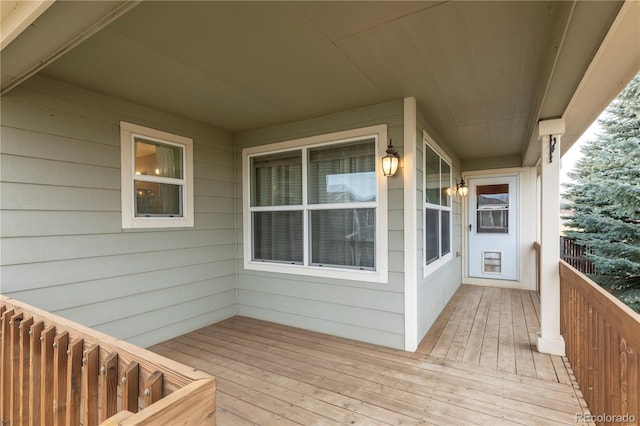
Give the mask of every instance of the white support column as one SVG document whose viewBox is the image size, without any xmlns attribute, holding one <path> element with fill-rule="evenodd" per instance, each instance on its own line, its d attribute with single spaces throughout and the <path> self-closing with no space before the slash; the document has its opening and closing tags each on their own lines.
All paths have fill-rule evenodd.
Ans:
<svg viewBox="0 0 640 426">
<path fill-rule="evenodd" d="M 403 157 L 402 161 L 403 167 L 402 171 L 404 180 L 404 278 L 405 282 L 404 291 L 405 339 L 405 350 L 413 352 L 417 349 L 418 343 L 417 274 L 418 265 L 416 232 L 417 226 L 417 219 L 416 215 L 417 205 L 416 159 L 417 135 L 417 109 L 415 97 L 404 98 L 404 136 Z"/>
<path fill-rule="evenodd" d="M 539 122 L 538 128 L 541 146 L 541 190 L 542 194 L 541 223 L 540 289 L 541 305 L 541 331 L 538 336 L 537 346 L 538 352 L 565 356 L 565 342 L 560 333 L 560 289 L 559 266 L 560 255 L 559 246 L 560 214 L 560 167 L 561 137 L 565 131 L 565 124 L 564 119 L 554 119 Z"/>
</svg>

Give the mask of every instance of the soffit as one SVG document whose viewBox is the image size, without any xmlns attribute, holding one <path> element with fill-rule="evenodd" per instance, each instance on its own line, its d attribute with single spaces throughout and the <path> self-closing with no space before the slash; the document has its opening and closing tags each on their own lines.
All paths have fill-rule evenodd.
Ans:
<svg viewBox="0 0 640 426">
<path fill-rule="evenodd" d="M 519 156 L 529 142 L 528 127 L 544 116 L 532 107 L 536 96 L 543 100 L 541 111 L 562 109 L 568 102 L 607 28 L 594 12 L 584 11 L 596 30 L 579 26 L 570 34 L 574 44 L 587 32 L 586 45 L 578 55 L 562 57 L 565 77 L 540 82 L 543 59 L 550 49 L 548 37 L 557 6 L 552 2 L 520 2 L 144 2 L 49 66 L 42 74 L 103 93 L 110 94 L 236 132 L 305 119 L 414 95 L 435 137 L 452 148 L 460 159 Z M 553 97 L 539 95 L 554 84 Z"/>
</svg>

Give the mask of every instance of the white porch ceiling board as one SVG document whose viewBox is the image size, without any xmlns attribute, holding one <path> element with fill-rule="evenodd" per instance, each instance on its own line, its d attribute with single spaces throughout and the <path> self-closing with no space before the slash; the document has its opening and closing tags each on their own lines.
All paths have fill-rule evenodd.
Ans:
<svg viewBox="0 0 640 426">
<path fill-rule="evenodd" d="M 500 146 L 501 156 L 519 153 L 530 112 L 530 100 L 535 89 L 536 75 L 545 41 L 541 31 L 547 27 L 551 11 L 548 4 L 540 2 L 522 4 L 508 3 L 460 3 L 452 2 L 428 9 L 337 41 L 338 46 L 388 96 L 416 96 L 424 112 L 437 132 L 450 142 L 461 157 L 476 157 L 488 155 L 486 143 Z M 464 132 L 465 128 L 475 128 L 478 132 Z M 504 121 L 511 121 L 506 132 Z"/>
<path fill-rule="evenodd" d="M 301 120 L 406 97 L 415 97 L 426 122 L 439 141 L 450 146 L 466 164 L 490 164 L 489 158 L 525 158 L 525 165 L 535 161 L 537 144 L 530 144 L 532 131 L 539 119 L 567 105 L 620 4 L 616 2 L 486 1 L 354 2 L 224 2 L 210 1 L 190 2 L 143 2 L 48 66 L 41 74 L 75 85 L 204 122 L 234 132 Z M 43 25 L 56 26 L 63 21 L 52 6 L 39 18 Z M 83 9 L 93 2 L 62 2 L 58 7 Z M 27 29 L 14 43 L 19 44 L 34 36 Z M 96 7 L 110 4 L 98 2 Z"/>
<path fill-rule="evenodd" d="M 226 126 L 242 124 L 237 112 L 245 108 L 256 114 L 267 115 L 271 113 L 271 109 L 253 98 L 215 78 L 204 74 L 200 71 L 109 29 L 106 29 L 92 37 L 91 42 L 78 47 L 69 55 L 46 71 L 45 75 L 64 81 L 68 81 L 99 92 L 109 94 L 144 105 L 151 105 L 178 115 L 210 123 L 214 120 Z"/>
<path fill-rule="evenodd" d="M 393 21 L 446 2 L 444 1 L 386 1 L 370 2 L 365 5 L 362 1 L 298 1 L 294 3 L 312 23 L 313 22 L 330 40 L 336 41 L 347 36 L 353 35 Z"/>
<path fill-rule="evenodd" d="M 135 102 L 148 103 L 151 98 L 154 103 L 181 115 L 194 117 L 232 131 L 291 121 L 334 112 L 337 104 L 346 109 L 387 100 L 335 46 L 309 22 L 292 3 L 233 3 L 195 2 L 185 8 L 179 3 L 152 2 L 142 4 L 108 28 L 108 34 L 91 41 L 51 66 L 44 74 L 64 81 L 77 82 L 91 89 L 112 93 Z M 131 69 L 133 74 L 121 74 L 122 69 Z M 133 85 L 137 90 L 123 89 Z M 162 66 L 161 57 L 168 64 Z"/>
</svg>

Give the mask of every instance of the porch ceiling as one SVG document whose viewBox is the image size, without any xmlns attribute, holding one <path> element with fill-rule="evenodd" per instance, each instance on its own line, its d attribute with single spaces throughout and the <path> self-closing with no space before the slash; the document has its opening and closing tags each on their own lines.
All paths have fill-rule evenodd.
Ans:
<svg viewBox="0 0 640 426">
<path fill-rule="evenodd" d="M 561 117 L 619 10 L 620 2 L 422 2 L 143 2 L 49 65 L 41 74 L 211 124 L 234 132 L 305 119 L 414 95 L 436 137 L 453 148 L 460 159 L 468 164 L 486 158 L 511 157 L 523 162 L 538 119 Z M 41 18 L 61 6 L 55 3 Z"/>
</svg>

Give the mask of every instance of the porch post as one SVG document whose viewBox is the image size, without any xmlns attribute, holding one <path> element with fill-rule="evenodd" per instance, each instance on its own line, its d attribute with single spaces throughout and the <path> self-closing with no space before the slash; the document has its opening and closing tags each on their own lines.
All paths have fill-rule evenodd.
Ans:
<svg viewBox="0 0 640 426">
<path fill-rule="evenodd" d="M 559 261 L 560 257 L 559 244 L 560 216 L 560 169 L 561 137 L 566 129 L 564 119 L 539 121 L 538 127 L 541 146 L 541 228 L 540 282 L 541 314 L 541 331 L 538 335 L 537 350 L 542 353 L 565 356 L 565 342 L 560 333 L 560 294 Z"/>
</svg>

